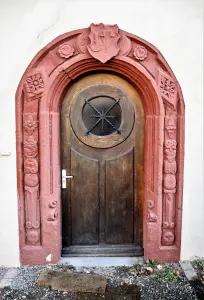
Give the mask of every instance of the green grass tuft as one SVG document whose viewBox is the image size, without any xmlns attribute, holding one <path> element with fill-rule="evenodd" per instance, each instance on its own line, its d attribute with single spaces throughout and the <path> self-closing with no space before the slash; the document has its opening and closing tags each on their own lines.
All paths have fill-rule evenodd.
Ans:
<svg viewBox="0 0 204 300">
<path fill-rule="evenodd" d="M 153 275 L 153 278 L 157 280 L 162 280 L 170 282 L 175 282 L 180 280 L 181 278 L 179 272 L 176 270 L 171 266 L 167 266 L 163 268 Z"/>
</svg>

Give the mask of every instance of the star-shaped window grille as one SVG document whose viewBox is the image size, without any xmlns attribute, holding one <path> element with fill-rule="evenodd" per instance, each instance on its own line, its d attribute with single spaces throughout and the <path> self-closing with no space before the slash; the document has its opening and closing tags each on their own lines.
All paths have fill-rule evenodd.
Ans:
<svg viewBox="0 0 204 300">
<path fill-rule="evenodd" d="M 88 129 L 86 133 L 87 135 L 93 131 L 96 127 L 101 125 L 101 133 L 103 133 L 98 135 L 104 135 L 106 122 L 108 125 L 109 123 L 109 127 L 112 128 L 111 133 L 115 131 L 119 134 L 120 133 L 119 126 L 117 126 L 117 117 L 118 117 L 116 113 L 114 114 L 115 111 L 113 109 L 117 107 L 119 103 L 120 99 L 118 100 L 116 100 L 114 99 L 114 103 L 111 102 L 109 107 L 101 105 L 100 108 L 96 107 L 93 103 L 90 102 L 90 100 L 85 100 L 85 102 L 94 112 L 94 114 L 90 114 L 90 117 L 95 119 L 95 121 L 92 126 Z M 113 101 L 113 98 L 111 98 L 112 99 Z M 119 109 L 120 111 L 120 106 Z M 112 110 L 112 115 L 111 113 Z"/>
</svg>

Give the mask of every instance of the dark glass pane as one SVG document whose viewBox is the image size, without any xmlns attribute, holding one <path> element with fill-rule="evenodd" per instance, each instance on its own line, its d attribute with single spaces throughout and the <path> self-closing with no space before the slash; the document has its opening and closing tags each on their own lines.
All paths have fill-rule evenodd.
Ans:
<svg viewBox="0 0 204 300">
<path fill-rule="evenodd" d="M 109 135 L 115 132 L 119 133 L 119 129 L 121 122 L 121 109 L 119 104 L 119 100 L 116 100 L 107 96 L 101 96 L 85 101 L 85 104 L 83 108 L 82 115 L 83 121 L 85 126 L 87 130 L 87 134 L 91 133 L 95 135 L 102 136 Z"/>
</svg>

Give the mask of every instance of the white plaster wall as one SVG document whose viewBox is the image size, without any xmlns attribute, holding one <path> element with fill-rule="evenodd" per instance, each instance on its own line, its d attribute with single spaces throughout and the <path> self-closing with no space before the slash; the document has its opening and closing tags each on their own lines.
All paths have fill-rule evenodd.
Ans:
<svg viewBox="0 0 204 300">
<path fill-rule="evenodd" d="M 183 217 L 182 242 L 182 259 L 187 259 L 197 256 L 204 256 L 204 215 L 203 192 L 203 51 L 202 39 L 203 35 L 203 0 L 197 0 L 80 0 L 0 0 L 0 66 L 1 70 L 0 85 L 0 152 L 7 151 L 11 152 L 11 156 L 5 157 L 0 156 L 0 265 L 15 266 L 19 264 L 17 208 L 16 169 L 15 136 L 15 93 L 17 86 L 24 71 L 31 60 L 40 49 L 57 36 L 65 32 L 89 26 L 91 22 L 97 23 L 102 22 L 108 24 L 117 23 L 120 28 L 137 35 L 152 43 L 160 50 L 173 70 L 182 88 L 186 105 L 186 126 L 185 171 Z"/>
</svg>

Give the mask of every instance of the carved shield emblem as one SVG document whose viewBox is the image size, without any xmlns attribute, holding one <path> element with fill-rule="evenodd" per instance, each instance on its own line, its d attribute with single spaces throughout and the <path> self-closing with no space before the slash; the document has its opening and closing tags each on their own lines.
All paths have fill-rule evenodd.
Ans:
<svg viewBox="0 0 204 300">
<path fill-rule="evenodd" d="M 90 32 L 89 37 L 91 42 L 89 46 L 87 47 L 90 54 L 95 58 L 104 63 L 106 62 L 118 54 L 119 50 L 118 42 L 120 38 L 119 29 L 117 25 L 105 25 L 101 23 L 102 24 L 91 24 L 90 27 Z"/>
</svg>

